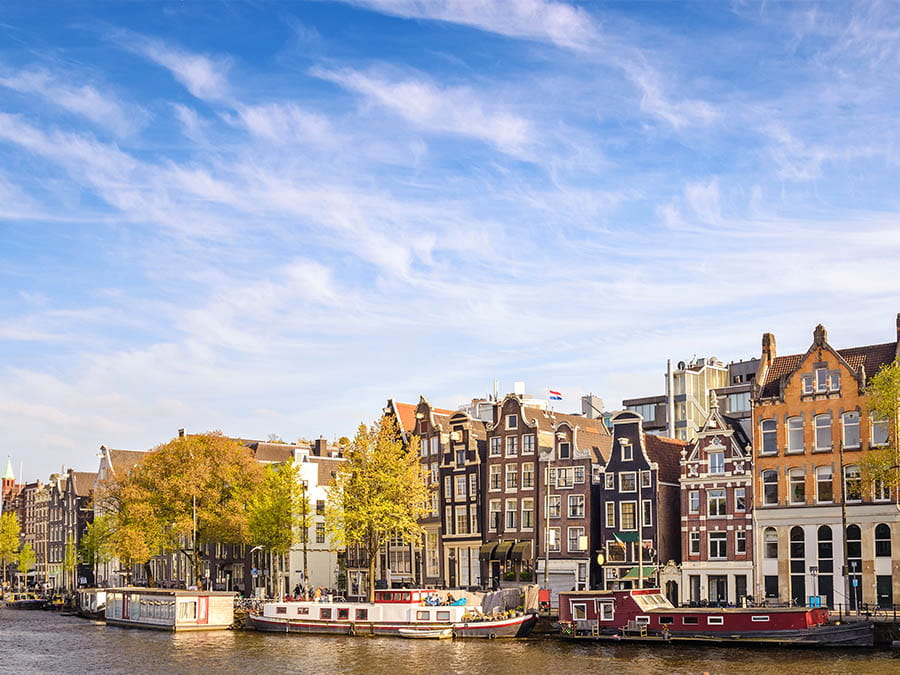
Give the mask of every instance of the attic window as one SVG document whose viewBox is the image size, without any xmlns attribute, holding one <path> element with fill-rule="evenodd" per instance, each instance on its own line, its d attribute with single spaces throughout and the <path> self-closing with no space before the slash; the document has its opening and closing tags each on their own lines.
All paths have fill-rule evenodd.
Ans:
<svg viewBox="0 0 900 675">
<path fill-rule="evenodd" d="M 621 451 L 621 455 L 622 461 L 633 461 L 633 450 L 632 446 L 630 442 L 626 440 L 620 440 Z"/>
</svg>

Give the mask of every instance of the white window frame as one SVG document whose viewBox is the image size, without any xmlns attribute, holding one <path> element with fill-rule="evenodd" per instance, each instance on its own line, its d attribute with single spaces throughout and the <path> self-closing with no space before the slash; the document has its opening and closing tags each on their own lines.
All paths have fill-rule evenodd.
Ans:
<svg viewBox="0 0 900 675">
<path fill-rule="evenodd" d="M 860 418 L 860 413 L 857 411 L 846 411 L 841 415 L 842 433 L 842 438 L 845 449 L 857 449 L 861 447 Z M 856 439 L 855 443 L 848 442 L 847 430 L 853 428 L 854 426 L 856 430 Z M 850 422 L 848 425 L 848 418 Z"/>
<path fill-rule="evenodd" d="M 728 511 L 727 506 L 727 491 L 723 488 L 707 489 L 707 516 L 711 518 L 725 517 Z M 721 503 L 721 513 L 719 508 L 713 509 L 714 499 L 717 504 Z"/>
<path fill-rule="evenodd" d="M 653 518 L 652 499 L 644 499 L 641 506 L 642 526 L 647 527 L 652 527 L 653 523 Z"/>
<path fill-rule="evenodd" d="M 708 531 L 708 558 L 711 560 L 723 560 L 727 559 L 728 555 L 727 553 L 728 543 L 727 531 Z M 717 550 L 722 545 L 724 545 L 724 555 L 713 555 L 713 548 L 714 534 L 717 545 Z"/>
<path fill-rule="evenodd" d="M 570 494 L 568 497 L 568 507 L 567 518 L 585 518 L 585 505 L 586 501 L 584 495 L 578 494 Z M 577 508 L 580 499 L 580 509 Z M 573 511 L 573 505 L 577 507 Z M 580 515 L 576 512 L 580 510 Z"/>
<path fill-rule="evenodd" d="M 526 434 L 522 436 L 522 454 L 534 454 L 535 448 L 535 434 Z"/>
<path fill-rule="evenodd" d="M 509 492 L 518 491 L 518 464 L 514 463 L 507 463 L 504 468 L 504 491 Z"/>
<path fill-rule="evenodd" d="M 636 501 L 623 501 L 619 503 L 619 524 L 622 531 L 637 531 L 640 515 L 638 511 L 638 506 Z M 625 527 L 624 507 L 629 504 L 633 509 L 632 516 L 634 527 Z"/>
<path fill-rule="evenodd" d="M 513 430 L 518 429 L 518 415 L 514 414 L 507 414 L 505 421 L 505 430 Z"/>
<path fill-rule="evenodd" d="M 605 504 L 605 527 L 610 528 L 615 528 L 615 515 L 616 511 L 615 506 L 615 502 L 607 501 Z"/>
<path fill-rule="evenodd" d="M 760 455 L 773 455 L 777 454 L 777 420 L 773 419 L 765 419 L 760 422 Z M 767 451 L 766 448 L 766 440 L 769 435 L 771 435 L 771 449 Z M 767 425 L 771 425 L 771 429 L 766 429 Z"/>
<path fill-rule="evenodd" d="M 585 536 L 585 528 L 582 526 L 567 527 L 567 552 L 572 553 L 584 552 L 586 549 L 581 548 L 579 545 L 581 537 Z M 574 546 L 572 545 L 573 541 L 573 534 L 574 536 Z"/>
<path fill-rule="evenodd" d="M 815 436 L 815 447 L 817 451 L 830 451 L 834 449 L 833 426 L 833 416 L 830 411 L 815 416 L 814 420 Z M 820 444 L 820 430 L 824 431 L 827 429 L 829 445 L 824 445 Z M 827 419 L 827 424 L 819 422 L 823 422 Z"/>
<path fill-rule="evenodd" d="M 649 470 L 642 470 L 640 473 L 640 484 L 641 488 L 651 488 L 652 484 L 652 472 Z"/>
<path fill-rule="evenodd" d="M 505 441 L 505 457 L 514 457 L 518 456 L 518 436 L 513 435 L 511 436 L 506 436 Z"/>
<path fill-rule="evenodd" d="M 691 514 L 696 514 L 700 513 L 700 490 L 691 490 L 688 494 L 689 501 L 688 508 L 688 512 Z"/>
<path fill-rule="evenodd" d="M 635 471 L 628 472 L 619 472 L 619 492 L 624 493 L 632 493 L 637 492 L 637 484 L 638 478 Z M 625 487 L 625 480 L 628 476 L 633 482 L 633 486 L 630 490 Z"/>
<path fill-rule="evenodd" d="M 490 450 L 489 455 L 493 457 L 496 456 L 502 456 L 502 440 L 500 436 L 492 436 L 490 440 Z"/>
<path fill-rule="evenodd" d="M 700 532 L 696 531 L 689 532 L 689 555 L 700 555 Z"/>
<path fill-rule="evenodd" d="M 534 512 L 534 500 L 531 498 L 523 498 L 521 501 L 521 519 L 520 523 L 522 531 L 533 531 L 535 523 Z M 530 525 L 526 524 L 526 513 L 530 513 L 530 519 L 531 523 Z M 526 508 L 526 506 L 530 506 L 530 508 Z"/>
<path fill-rule="evenodd" d="M 725 475 L 725 455 L 723 451 L 718 452 L 710 452 L 708 455 L 708 473 L 711 475 Z M 716 465 L 714 468 L 714 458 L 716 458 Z"/>
<path fill-rule="evenodd" d="M 527 462 L 522 464 L 522 472 L 521 489 L 532 489 L 535 485 L 534 462 Z M 526 476 L 529 479 L 526 481 Z"/>
<path fill-rule="evenodd" d="M 819 466 L 815 468 L 816 488 L 816 503 L 823 504 L 829 504 L 834 503 L 834 469 L 830 466 Z M 831 498 L 827 500 L 822 500 L 820 494 L 820 484 L 824 482 L 820 477 L 820 473 L 824 473 L 826 471 L 830 473 L 830 477 L 828 482 L 831 492 Z"/>
<path fill-rule="evenodd" d="M 611 472 L 604 472 L 604 489 L 609 490 L 615 490 L 615 474 Z"/>
</svg>

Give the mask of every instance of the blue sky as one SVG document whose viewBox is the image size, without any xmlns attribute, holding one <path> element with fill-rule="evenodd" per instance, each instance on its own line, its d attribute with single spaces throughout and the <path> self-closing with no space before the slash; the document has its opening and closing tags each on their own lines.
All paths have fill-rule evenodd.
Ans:
<svg viewBox="0 0 900 675">
<path fill-rule="evenodd" d="M 893 3 L 568 2 L 540 0 L 350 0 L 343 2 L 7 3 L 0 8 L 0 409 L 6 451 L 31 480 L 64 464 L 92 470 L 100 444 L 144 450 L 173 436 L 179 427 L 257 438 L 337 437 L 374 418 L 387 397 L 414 402 L 420 393 L 446 408 L 520 379 L 538 396 L 551 387 L 567 394 L 562 408 L 578 409 L 578 395 L 593 390 L 614 410 L 623 397 L 662 393 L 664 362 L 711 354 L 726 360 L 758 356 L 761 332 L 775 332 L 781 354 L 805 350 L 819 321 L 837 347 L 890 341 L 900 303 L 900 178 L 898 136 L 900 77 L 900 14 Z"/>
</svg>

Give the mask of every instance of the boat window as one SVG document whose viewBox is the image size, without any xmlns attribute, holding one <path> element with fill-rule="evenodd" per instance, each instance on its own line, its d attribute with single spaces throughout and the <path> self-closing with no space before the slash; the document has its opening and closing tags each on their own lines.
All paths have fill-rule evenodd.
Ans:
<svg viewBox="0 0 900 675">
<path fill-rule="evenodd" d="M 585 620 L 587 617 L 587 607 L 586 603 L 582 603 L 574 604 L 573 602 L 572 609 L 573 620 Z"/>
<path fill-rule="evenodd" d="M 307 607 L 298 607 L 297 610 L 297 614 L 300 615 L 308 615 L 309 613 L 309 608 Z"/>
<path fill-rule="evenodd" d="M 707 625 L 723 625 L 724 621 L 723 617 L 719 616 L 711 616 L 707 618 Z"/>
<path fill-rule="evenodd" d="M 683 619 L 683 624 L 688 625 L 693 625 L 698 624 L 698 617 L 694 616 L 684 616 Z"/>
<path fill-rule="evenodd" d="M 416 618 L 417 620 L 424 621 L 428 621 L 430 618 L 430 612 L 426 610 L 424 611 L 417 611 Z"/>
<path fill-rule="evenodd" d="M 367 620 L 368 609 L 363 609 L 357 608 L 355 614 L 356 620 Z"/>
<path fill-rule="evenodd" d="M 674 621 L 674 617 L 670 616 L 661 616 L 659 620 L 660 625 L 661 624 L 672 624 Z"/>
<path fill-rule="evenodd" d="M 349 608 L 337 608 L 337 616 L 338 620 L 349 620 Z"/>
<path fill-rule="evenodd" d="M 408 592 L 404 592 L 403 594 L 402 592 L 401 600 L 404 602 L 410 602 L 411 598 L 411 594 Z"/>
<path fill-rule="evenodd" d="M 756 615 L 752 616 L 751 621 L 756 622 L 766 622 L 770 620 L 768 615 Z"/>
<path fill-rule="evenodd" d="M 450 619 L 450 612 L 448 611 L 438 611 L 437 614 L 437 620 L 440 621 L 449 621 Z"/>
<path fill-rule="evenodd" d="M 635 618 L 635 622 L 639 624 L 649 624 L 650 622 L 650 617 L 646 615 L 641 615 L 643 616 L 636 616 Z"/>
<path fill-rule="evenodd" d="M 613 621 L 613 614 L 614 602 L 599 602 L 600 613 L 599 611 L 601 621 Z"/>
<path fill-rule="evenodd" d="M 331 608 L 321 608 L 320 611 L 320 619 L 331 619 L 332 615 L 332 611 Z"/>
<path fill-rule="evenodd" d="M 276 609 L 276 614 L 287 614 L 287 607 L 285 606 L 277 606 Z"/>
</svg>

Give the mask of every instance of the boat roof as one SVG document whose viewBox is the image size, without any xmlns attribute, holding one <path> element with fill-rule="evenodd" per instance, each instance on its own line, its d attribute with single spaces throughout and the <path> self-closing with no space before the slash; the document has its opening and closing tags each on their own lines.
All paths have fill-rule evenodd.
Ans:
<svg viewBox="0 0 900 675">
<path fill-rule="evenodd" d="M 223 596 L 234 597 L 237 593 L 230 591 L 218 591 L 171 589 L 140 587 L 118 587 L 114 588 L 102 589 L 108 592 L 123 592 L 150 595 L 187 596 L 195 596 L 199 595 L 208 596 Z"/>
</svg>

